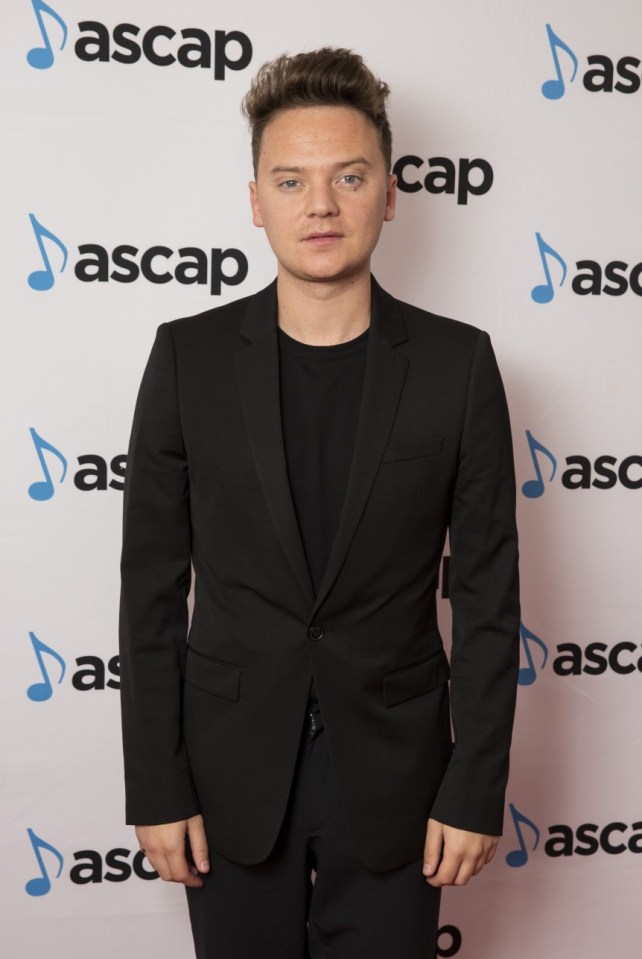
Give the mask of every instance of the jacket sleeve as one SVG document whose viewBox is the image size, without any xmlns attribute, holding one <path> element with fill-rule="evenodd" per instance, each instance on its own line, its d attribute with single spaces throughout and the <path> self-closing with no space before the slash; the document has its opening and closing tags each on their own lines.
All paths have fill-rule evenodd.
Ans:
<svg viewBox="0 0 642 959">
<path fill-rule="evenodd" d="M 490 835 L 501 835 L 519 664 L 519 591 L 517 533 L 515 519 L 515 482 L 510 425 L 504 390 L 488 334 L 480 331 L 470 367 L 466 406 L 450 520 L 451 559 L 449 585 L 453 619 L 451 662 L 451 709 L 455 747 L 430 816 L 447 825 Z"/>
<path fill-rule="evenodd" d="M 198 805 L 182 741 L 181 722 L 181 701 L 188 621 L 187 599 L 191 576 L 191 540 L 189 498 L 189 479 L 178 404 L 176 360 L 170 327 L 166 323 L 159 327 L 138 394 L 128 454 L 125 482 L 119 638 L 121 669 L 121 706 L 126 795 L 126 822 L 144 826 L 181 820 L 198 813 Z"/>
</svg>

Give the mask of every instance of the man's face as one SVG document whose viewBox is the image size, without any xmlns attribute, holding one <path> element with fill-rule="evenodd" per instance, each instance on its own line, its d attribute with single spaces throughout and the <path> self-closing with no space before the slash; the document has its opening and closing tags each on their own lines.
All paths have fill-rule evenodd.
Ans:
<svg viewBox="0 0 642 959">
<path fill-rule="evenodd" d="M 395 211 L 396 177 L 387 174 L 377 132 L 367 117 L 355 109 L 341 106 L 310 106 L 279 111 L 269 123 L 263 132 L 255 182 L 249 183 L 254 225 L 264 227 L 271 246 L 279 262 L 279 274 L 310 282 L 327 282 L 358 276 L 369 271 L 371 254 L 375 247 L 384 221 L 392 219 Z"/>
</svg>

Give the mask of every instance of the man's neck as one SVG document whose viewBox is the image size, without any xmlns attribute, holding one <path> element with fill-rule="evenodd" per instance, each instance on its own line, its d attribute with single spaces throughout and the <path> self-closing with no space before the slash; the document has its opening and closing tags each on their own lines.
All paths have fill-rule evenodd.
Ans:
<svg viewBox="0 0 642 959">
<path fill-rule="evenodd" d="M 277 283 L 278 307 L 278 325 L 286 333 L 298 341 L 313 345 L 329 345 L 346 342 L 360 335 L 370 325 L 371 287 L 369 271 L 359 276 L 336 282 L 318 283 L 298 280 L 280 271 Z"/>
</svg>

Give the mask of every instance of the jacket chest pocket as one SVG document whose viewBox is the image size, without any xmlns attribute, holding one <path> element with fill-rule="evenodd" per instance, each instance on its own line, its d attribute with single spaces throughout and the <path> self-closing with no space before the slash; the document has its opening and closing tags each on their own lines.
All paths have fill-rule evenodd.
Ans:
<svg viewBox="0 0 642 959">
<path fill-rule="evenodd" d="M 442 452 L 444 445 L 444 437 L 431 437 L 420 440 L 409 442 L 397 442 L 389 444 L 385 449 L 380 463 L 398 462 L 434 456 Z"/>
</svg>

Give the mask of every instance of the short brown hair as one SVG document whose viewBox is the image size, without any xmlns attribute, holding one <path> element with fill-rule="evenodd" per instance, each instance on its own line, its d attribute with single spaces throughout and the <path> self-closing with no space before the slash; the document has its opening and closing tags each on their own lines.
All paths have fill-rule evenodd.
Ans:
<svg viewBox="0 0 642 959">
<path fill-rule="evenodd" d="M 257 168 L 261 141 L 264 130 L 277 111 L 289 108 L 318 105 L 336 105 L 353 107 L 366 115 L 376 128 L 387 170 L 391 168 L 392 150 L 392 135 L 384 104 L 390 92 L 387 84 L 375 77 L 359 55 L 348 49 L 325 47 L 314 51 L 290 56 L 285 54 L 262 65 L 252 81 L 251 86 L 242 103 L 242 110 L 249 122 L 252 140 L 252 154 L 255 176 Z"/>
</svg>

